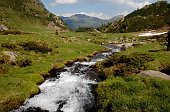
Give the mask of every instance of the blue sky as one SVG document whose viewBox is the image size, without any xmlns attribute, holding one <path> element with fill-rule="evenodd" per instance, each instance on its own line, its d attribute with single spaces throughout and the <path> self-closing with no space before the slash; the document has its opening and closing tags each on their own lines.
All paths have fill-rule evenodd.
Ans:
<svg viewBox="0 0 170 112">
<path fill-rule="evenodd" d="M 155 2 L 159 0 L 41 0 L 45 5 L 48 10 L 53 13 L 60 16 L 64 16 L 68 17 L 75 14 L 85 14 L 91 16 L 97 17 L 103 19 L 108 19 L 121 14 L 126 15 L 131 12 L 146 5 L 146 4 L 150 4 Z M 169 2 L 170 2 L 170 0 L 166 0 Z"/>
</svg>

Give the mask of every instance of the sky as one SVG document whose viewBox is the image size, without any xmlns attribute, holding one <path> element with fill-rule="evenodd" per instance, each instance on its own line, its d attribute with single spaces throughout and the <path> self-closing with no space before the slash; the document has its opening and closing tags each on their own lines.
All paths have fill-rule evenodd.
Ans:
<svg viewBox="0 0 170 112">
<path fill-rule="evenodd" d="M 75 14 L 85 14 L 89 16 L 97 17 L 103 19 L 109 19 L 117 15 L 126 15 L 131 12 L 144 6 L 162 0 L 41 0 L 49 11 L 59 16 L 69 17 Z M 166 0 L 169 2 L 170 2 L 170 0 Z"/>
</svg>

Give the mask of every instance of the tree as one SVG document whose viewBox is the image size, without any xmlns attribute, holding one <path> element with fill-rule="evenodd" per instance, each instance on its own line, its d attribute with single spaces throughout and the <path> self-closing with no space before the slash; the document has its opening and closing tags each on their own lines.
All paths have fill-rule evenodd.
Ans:
<svg viewBox="0 0 170 112">
<path fill-rule="evenodd" d="M 58 30 L 56 30 L 55 33 L 55 35 L 58 35 Z"/>
</svg>

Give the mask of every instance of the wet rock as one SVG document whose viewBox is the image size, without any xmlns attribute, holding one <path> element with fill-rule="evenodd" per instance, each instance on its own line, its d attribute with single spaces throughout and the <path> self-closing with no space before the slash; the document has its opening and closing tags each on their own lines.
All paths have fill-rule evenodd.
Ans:
<svg viewBox="0 0 170 112">
<path fill-rule="evenodd" d="M 63 107 L 67 102 L 68 101 L 60 101 L 56 103 L 60 105 L 59 106 L 56 112 L 64 112 L 61 110 Z"/>
<path fill-rule="evenodd" d="M 42 110 L 41 108 L 37 107 L 31 107 L 26 110 L 20 111 L 23 112 L 50 112 L 47 110 Z"/>
<path fill-rule="evenodd" d="M 123 46 L 126 48 L 133 47 L 133 43 L 127 43 L 123 44 L 116 44 L 114 45 L 121 48 Z"/>
<path fill-rule="evenodd" d="M 101 76 L 101 73 L 97 72 L 94 68 L 90 68 L 84 71 L 85 73 L 85 77 L 89 79 L 94 81 L 99 82 L 103 80 L 100 76 Z"/>
<path fill-rule="evenodd" d="M 49 71 L 48 73 L 52 76 L 56 76 L 60 74 L 60 73 L 65 71 L 67 70 L 63 67 L 59 67 L 53 66 L 54 67 L 50 70 Z"/>
<path fill-rule="evenodd" d="M 68 62 L 64 65 L 69 66 L 71 65 L 75 62 L 73 60 L 71 60 L 67 61 Z"/>
</svg>

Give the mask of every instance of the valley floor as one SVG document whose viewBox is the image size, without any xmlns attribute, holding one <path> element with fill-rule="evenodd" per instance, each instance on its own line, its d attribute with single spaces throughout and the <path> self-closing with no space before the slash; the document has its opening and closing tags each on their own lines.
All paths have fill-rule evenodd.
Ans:
<svg viewBox="0 0 170 112">
<path fill-rule="evenodd" d="M 48 71 L 53 68 L 58 69 L 64 66 L 64 64 L 72 62 L 76 60 L 80 61 L 86 59 L 90 56 L 97 51 L 101 51 L 105 49 L 102 45 L 107 43 L 114 44 L 121 43 L 125 41 L 133 41 L 133 43 L 137 43 L 136 33 L 116 34 L 107 34 L 91 32 L 92 33 L 88 33 L 78 32 L 80 33 L 73 32 L 59 33 L 59 35 L 55 35 L 55 33 L 51 31 L 40 32 L 31 34 L 11 35 L 0 35 L 0 53 L 1 57 L 0 62 L 0 111 L 4 112 L 13 109 L 18 108 L 26 99 L 39 92 L 39 89 L 37 85 L 43 82 L 45 77 L 49 77 Z M 96 89 L 98 95 L 97 100 L 97 104 L 100 112 L 109 111 L 159 111 L 162 107 L 164 111 L 170 108 L 170 102 L 169 98 L 170 94 L 170 82 L 164 80 L 152 78 L 145 77 L 136 75 L 120 76 L 115 77 L 113 73 L 115 69 L 119 69 L 119 67 L 114 68 L 114 65 L 109 65 L 109 67 L 102 66 L 101 71 L 105 80 L 105 81 L 99 83 Z M 149 69 L 156 70 L 160 71 L 160 68 L 168 68 L 170 64 L 168 60 L 170 59 L 170 52 L 164 51 L 164 47 L 163 47 L 156 42 L 145 42 L 145 45 L 136 44 L 136 47 L 130 48 L 123 52 L 117 54 L 118 59 L 123 55 L 128 56 L 137 53 L 149 54 L 149 56 L 154 57 L 154 60 L 150 60 L 146 63 L 144 63 L 144 68 Z M 136 74 L 137 72 L 133 73 L 133 71 L 127 71 L 131 74 Z M 12 53 L 12 58 L 11 55 L 7 56 L 7 54 Z M 140 61 L 136 65 L 141 64 Z M 143 70 L 143 68 L 139 68 L 141 69 L 136 70 Z"/>
<path fill-rule="evenodd" d="M 32 95 L 37 94 L 39 91 L 37 84 L 44 82 L 44 77 L 49 77 L 48 71 L 53 68 L 57 69 L 63 67 L 67 61 L 82 60 L 86 59 L 88 55 L 92 55 L 94 52 L 104 50 L 104 47 L 87 41 L 76 37 L 57 35 L 53 32 L 49 31 L 46 32 L 37 33 L 33 34 L 9 35 L 0 35 L 0 42 L 1 46 L 0 48 L 1 56 L 0 63 L 1 61 L 0 70 L 0 111 L 3 112 L 8 111 L 12 109 L 17 108 L 28 98 Z M 11 56 L 15 59 L 10 60 Z"/>
</svg>

